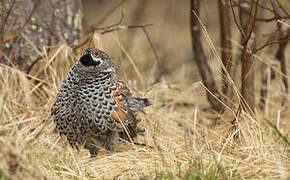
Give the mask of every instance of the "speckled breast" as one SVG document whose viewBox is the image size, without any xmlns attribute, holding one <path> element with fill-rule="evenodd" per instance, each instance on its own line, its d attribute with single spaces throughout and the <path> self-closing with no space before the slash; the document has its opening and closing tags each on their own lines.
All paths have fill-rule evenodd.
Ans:
<svg viewBox="0 0 290 180">
<path fill-rule="evenodd" d="M 107 130 L 120 131 L 124 128 L 122 124 L 126 125 L 127 116 L 126 103 L 125 99 L 119 89 L 117 83 L 112 75 L 108 73 L 102 73 L 95 77 L 89 77 L 84 80 L 79 82 L 79 91 L 80 113 L 85 117 L 86 121 L 91 129 L 96 132 L 100 131 L 104 134 Z"/>
</svg>

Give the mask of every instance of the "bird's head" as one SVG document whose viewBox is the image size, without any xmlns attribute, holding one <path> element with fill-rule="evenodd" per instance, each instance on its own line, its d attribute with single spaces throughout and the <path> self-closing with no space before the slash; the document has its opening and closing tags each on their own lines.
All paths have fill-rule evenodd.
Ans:
<svg viewBox="0 0 290 180">
<path fill-rule="evenodd" d="M 96 48 L 90 48 L 86 49 L 79 61 L 83 69 L 89 72 L 98 73 L 114 73 L 115 71 L 113 62 L 111 58 L 104 52 Z"/>
</svg>

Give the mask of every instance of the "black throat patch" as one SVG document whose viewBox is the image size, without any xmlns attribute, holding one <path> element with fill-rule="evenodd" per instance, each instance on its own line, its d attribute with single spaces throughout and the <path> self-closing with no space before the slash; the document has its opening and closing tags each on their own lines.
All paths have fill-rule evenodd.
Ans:
<svg viewBox="0 0 290 180">
<path fill-rule="evenodd" d="M 100 63 L 100 61 L 94 61 L 91 56 L 90 54 L 87 54 L 85 55 L 80 58 L 80 63 L 81 61 L 82 65 L 87 66 L 98 66 Z"/>
</svg>

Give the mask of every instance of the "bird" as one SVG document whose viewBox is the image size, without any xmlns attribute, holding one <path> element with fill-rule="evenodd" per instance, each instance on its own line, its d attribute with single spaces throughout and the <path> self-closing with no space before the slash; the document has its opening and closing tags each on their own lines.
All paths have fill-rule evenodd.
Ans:
<svg viewBox="0 0 290 180">
<path fill-rule="evenodd" d="M 101 50 L 96 48 L 87 48 L 82 55 L 71 67 L 65 78 L 62 82 L 61 88 L 57 94 L 56 99 L 51 108 L 51 114 L 57 130 L 60 136 L 65 136 L 72 148 L 78 149 L 81 145 L 90 152 L 92 157 L 96 157 L 101 147 L 111 152 L 119 141 L 123 139 L 128 141 L 136 138 L 138 134 L 141 134 L 145 131 L 138 127 L 139 119 L 135 118 L 139 112 L 145 113 L 143 109 L 151 104 L 148 98 L 142 98 L 133 96 L 129 89 L 124 82 L 120 80 L 116 77 L 115 68 L 112 58 L 107 54 Z"/>
</svg>

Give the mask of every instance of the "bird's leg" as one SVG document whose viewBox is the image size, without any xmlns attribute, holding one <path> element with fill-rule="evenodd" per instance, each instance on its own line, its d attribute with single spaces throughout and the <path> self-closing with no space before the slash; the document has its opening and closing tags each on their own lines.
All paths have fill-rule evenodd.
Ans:
<svg viewBox="0 0 290 180">
<path fill-rule="evenodd" d="M 119 135 L 117 131 L 109 131 L 107 135 L 100 139 L 100 143 L 106 150 L 111 151 L 113 150 L 113 148 L 117 143 L 119 139 Z"/>
<path fill-rule="evenodd" d="M 84 146 L 84 148 L 89 150 L 90 152 L 91 158 L 96 157 L 99 151 L 99 149 L 96 145 L 92 144 L 94 143 L 86 142 Z"/>
</svg>

